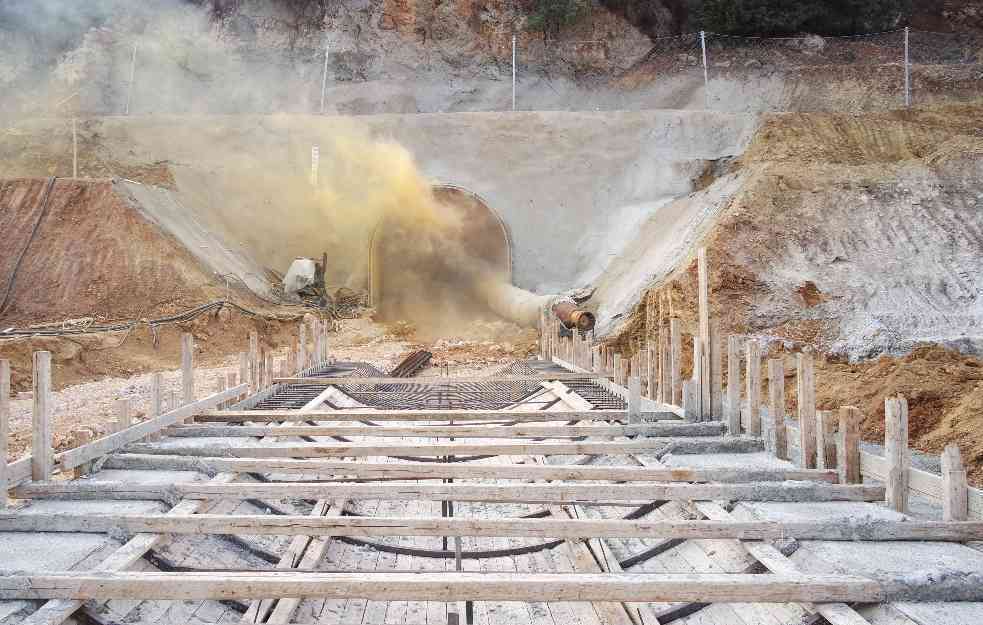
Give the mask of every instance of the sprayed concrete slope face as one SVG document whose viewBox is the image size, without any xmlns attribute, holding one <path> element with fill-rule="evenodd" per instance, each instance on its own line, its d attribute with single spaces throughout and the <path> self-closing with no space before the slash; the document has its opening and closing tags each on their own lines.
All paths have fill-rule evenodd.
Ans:
<svg viewBox="0 0 983 625">
<path fill-rule="evenodd" d="M 402 190 L 392 194 L 386 183 L 410 178 L 404 156 L 371 143 L 391 141 L 403 147 L 427 180 L 459 186 L 474 193 L 504 221 L 513 246 L 513 283 L 542 293 L 588 285 L 611 262 L 659 207 L 691 192 L 711 161 L 740 154 L 757 125 L 757 116 L 677 111 L 638 112 L 405 115 L 350 118 L 305 116 L 102 118 L 83 122 L 83 162 L 95 149 L 117 169 L 139 179 L 141 167 L 164 162 L 173 178 L 176 198 L 205 224 L 257 254 L 262 263 L 284 269 L 294 256 L 330 253 L 329 279 L 365 288 L 370 236 L 381 216 L 379 207 L 396 210 L 413 199 Z M 32 162 L 21 161 L 15 148 L 27 137 L 58 136 L 59 121 L 19 121 L 15 132 L 0 137 L 0 162 L 12 169 L 37 169 L 37 151 L 52 150 L 40 158 L 61 165 L 64 153 L 60 142 L 32 142 Z M 311 147 L 320 146 L 320 184 L 316 192 L 310 183 Z M 371 158 L 383 159 L 383 171 L 363 165 Z M 350 187 L 357 189 L 338 200 L 338 189 Z"/>
<path fill-rule="evenodd" d="M 983 113 L 980 107 L 953 107 L 862 116 L 830 114 L 785 114 L 768 116 L 746 152 L 705 190 L 661 209 L 607 273 L 597 282 L 602 321 L 627 312 L 639 299 L 643 287 L 663 287 L 661 276 L 672 271 L 673 310 L 690 328 L 695 327 L 696 293 L 692 259 L 698 242 L 709 248 L 712 313 L 726 333 L 743 333 L 802 341 L 855 360 L 884 354 L 901 355 L 921 342 L 942 344 L 973 355 L 983 352 L 983 252 L 983 184 L 983 144 L 976 135 Z M 633 334 L 642 323 L 641 309 L 620 318 L 601 329 L 621 331 L 627 321 Z M 703 212 L 703 225 L 685 224 Z M 662 224 L 677 224 L 669 235 Z"/>
</svg>

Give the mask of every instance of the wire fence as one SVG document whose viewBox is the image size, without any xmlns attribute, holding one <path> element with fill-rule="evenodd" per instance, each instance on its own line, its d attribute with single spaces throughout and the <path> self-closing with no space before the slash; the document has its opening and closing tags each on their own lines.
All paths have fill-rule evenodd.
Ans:
<svg viewBox="0 0 983 625">
<path fill-rule="evenodd" d="M 977 99 L 983 84 L 983 36 L 975 33 L 943 33 L 903 29 L 846 37 L 805 36 L 768 38 L 692 33 L 654 39 L 615 37 L 546 39 L 527 33 L 502 38 L 492 49 L 457 58 L 437 43 L 368 51 L 343 45 L 278 45 L 217 34 L 177 36 L 88 36 L 84 47 L 65 57 L 46 78 L 0 79 L 0 112 L 43 113 L 60 116 L 199 113 L 230 114 L 283 112 L 298 113 L 389 113 L 551 109 L 562 110 L 677 108 L 720 110 L 872 110 Z"/>
</svg>

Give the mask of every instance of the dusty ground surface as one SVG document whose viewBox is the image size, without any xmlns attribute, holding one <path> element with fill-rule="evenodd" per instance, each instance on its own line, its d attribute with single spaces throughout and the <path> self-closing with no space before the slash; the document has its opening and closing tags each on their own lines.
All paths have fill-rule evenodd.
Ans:
<svg viewBox="0 0 983 625">
<path fill-rule="evenodd" d="M 30 354 L 36 349 L 49 349 L 53 355 L 54 407 L 54 445 L 58 451 L 76 446 L 73 431 L 87 428 L 97 436 L 106 434 L 117 417 L 115 401 L 128 398 L 136 419 L 142 418 L 148 411 L 152 372 L 164 372 L 163 397 L 180 393 L 179 330 L 192 331 L 196 342 L 196 395 L 208 395 L 231 373 L 238 373 L 238 352 L 247 348 L 249 329 L 258 329 L 262 345 L 277 360 L 287 358 L 287 349 L 296 349 L 297 323 L 242 318 L 225 321 L 211 317 L 180 328 L 165 328 L 156 350 L 148 333 L 135 332 L 118 348 L 119 334 L 63 339 L 0 341 L 0 357 L 13 360 L 13 396 L 8 459 L 14 460 L 29 452 L 31 427 Z M 367 362 L 385 372 L 391 369 L 411 351 L 425 349 L 434 353 L 430 374 L 485 374 L 516 360 L 529 358 L 538 347 L 537 332 L 502 322 L 478 322 L 465 337 L 453 333 L 427 342 L 419 342 L 411 325 L 404 323 L 383 325 L 364 318 L 340 321 L 339 331 L 328 334 L 329 355 L 339 360 Z"/>
</svg>

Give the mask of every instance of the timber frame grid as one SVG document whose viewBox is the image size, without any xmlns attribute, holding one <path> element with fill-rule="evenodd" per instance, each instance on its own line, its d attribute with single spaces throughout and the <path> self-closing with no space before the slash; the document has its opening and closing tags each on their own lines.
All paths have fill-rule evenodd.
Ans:
<svg viewBox="0 0 983 625">
<path fill-rule="evenodd" d="M 903 398 L 887 398 L 886 458 L 863 454 L 859 447 L 859 411 L 846 405 L 837 415 L 800 405 L 798 429 L 785 423 L 782 362 L 768 362 L 770 411 L 761 411 L 752 392 L 744 411 L 731 397 L 741 387 L 737 341 L 728 340 L 728 401 L 723 401 L 721 345 L 708 316 L 706 255 L 700 250 L 700 335 L 694 344 L 695 378 L 678 380 L 678 335 L 661 336 L 648 370 L 598 350 L 586 336 L 560 337 L 554 321 L 543 316 L 542 356 L 565 370 L 523 377 L 563 393 L 563 380 L 592 380 L 627 401 L 625 411 L 589 411 L 567 394 L 564 411 L 320 411 L 315 404 L 298 410 L 249 410 L 284 383 L 371 384 L 369 380 L 310 378 L 329 362 L 321 323 L 301 324 L 298 348 L 278 367 L 259 349 L 255 334 L 242 358 L 239 381 L 196 400 L 191 335 L 182 339 L 182 400 L 164 411 L 157 396 L 149 419 L 135 424 L 121 403 L 119 431 L 57 455 L 51 448 L 50 354 L 37 352 L 34 364 L 34 444 L 31 457 L 0 467 L 3 508 L 10 488 L 21 499 L 161 500 L 172 506 L 167 514 L 22 513 L 13 508 L 0 513 L 0 532 L 122 532 L 133 536 L 94 570 L 28 573 L 4 570 L 0 576 L 0 598 L 47 601 L 24 622 L 60 624 L 90 600 L 229 599 L 251 602 L 245 616 L 255 622 L 288 623 L 303 597 L 465 602 L 464 611 L 448 612 L 448 623 L 469 620 L 472 601 L 586 601 L 616 604 L 628 623 L 665 622 L 673 614 L 647 612 L 635 604 L 653 602 L 792 602 L 836 625 L 867 623 L 849 604 L 906 601 L 983 601 L 983 575 L 961 574 L 939 582 L 914 576 L 879 579 L 857 575 L 803 575 L 771 540 L 971 542 L 982 540 L 981 494 L 968 486 L 957 447 L 946 448 L 941 478 L 911 469 L 907 441 L 907 405 Z M 287 535 L 296 537 L 278 570 L 135 572 L 129 568 L 167 535 Z M 456 539 L 457 571 L 417 573 L 314 570 L 324 552 L 310 545 L 333 536 L 437 536 Z M 726 539 L 737 541 L 766 573 L 631 573 L 605 556 L 604 538 L 640 538 L 665 540 Z M 460 539 L 466 537 L 557 538 L 575 542 L 594 556 L 592 569 L 574 573 L 474 573 L 461 570 Z M 943 519 L 931 521 L 833 523 L 741 521 L 719 502 L 882 502 L 904 513 L 911 491 L 943 502 Z M 344 516 L 345 502 L 356 499 L 545 504 L 555 513 L 548 517 L 504 521 L 492 519 Z M 212 445 L 197 448 L 155 444 L 161 435 L 188 440 L 205 437 L 380 436 L 500 439 L 493 442 L 403 443 L 265 443 L 261 446 Z M 751 453 L 764 450 L 798 465 L 779 469 L 708 469 L 669 467 L 650 457 L 668 453 Z M 586 519 L 561 515 L 559 506 L 643 506 L 654 501 L 679 501 L 694 512 L 690 520 Z M 52 480 L 56 471 L 97 476 L 100 468 L 198 470 L 211 476 L 210 481 L 147 485 L 97 480 Z M 465 455 L 634 455 L 640 466 L 467 464 L 450 460 Z M 310 516 L 207 514 L 206 503 L 215 500 L 278 500 L 298 497 L 318 500 Z M 315 481 L 235 482 L 239 473 L 280 471 L 308 477 Z M 810 353 L 797 355 L 799 397 L 815 397 Z M 0 360 L 0 434 L 5 434 L 9 412 L 9 363 Z M 748 367 L 747 389 L 760 388 L 760 367 Z M 421 458 L 396 464 L 368 461 L 377 456 Z M 513 485 L 461 483 L 490 478 L 522 481 Z M 862 483 L 863 472 L 884 478 L 884 486 Z M 310 425 L 312 420 L 352 423 L 340 425 Z M 752 340 L 746 353 L 761 358 Z M 643 395 L 641 370 L 650 380 Z M 366 419 L 380 420 L 382 425 L 357 424 Z"/>
</svg>

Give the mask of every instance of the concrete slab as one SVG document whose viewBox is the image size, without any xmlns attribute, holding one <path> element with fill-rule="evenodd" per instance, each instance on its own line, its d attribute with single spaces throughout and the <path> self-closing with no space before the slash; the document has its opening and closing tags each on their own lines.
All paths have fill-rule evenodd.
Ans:
<svg viewBox="0 0 983 625">
<path fill-rule="evenodd" d="M 133 484 L 152 484 L 197 481 L 203 481 L 210 478 L 202 474 L 194 471 L 168 471 L 146 470 L 106 470 L 99 472 L 92 477 L 93 481 L 121 481 Z"/>
<path fill-rule="evenodd" d="M 920 625 L 977 625 L 983 622 L 983 603 L 958 602 L 944 603 L 937 602 L 923 603 L 915 603 L 903 602 L 892 604 L 893 608 Z"/>
<path fill-rule="evenodd" d="M 840 542 L 804 541 L 791 558 L 803 572 L 822 574 L 833 573 L 871 576 L 875 578 L 916 573 L 923 575 L 947 572 L 983 573 L 983 554 L 959 544 L 932 542 Z"/>
<path fill-rule="evenodd" d="M 661 459 L 662 464 L 672 467 L 709 468 L 727 468 L 752 469 L 777 468 L 791 468 L 791 463 L 779 460 L 766 452 L 756 452 L 752 453 L 730 454 L 685 454 L 677 455 L 669 454 Z M 646 457 L 655 460 L 650 455 Z"/>
<path fill-rule="evenodd" d="M 39 533 L 1 533 L 0 538 L 0 554 L 2 554 L 2 566 L 3 570 L 36 572 L 69 570 L 89 556 L 93 552 L 105 546 L 107 540 L 104 535 L 88 534 Z"/>
<path fill-rule="evenodd" d="M 36 500 L 17 511 L 22 514 L 78 513 L 105 513 L 128 514 L 141 514 L 166 512 L 170 507 L 158 501 L 66 501 L 52 500 Z"/>
<path fill-rule="evenodd" d="M 797 521 L 835 521 L 840 520 L 863 521 L 903 521 L 905 516 L 883 506 L 864 502 L 814 502 L 792 503 L 757 502 L 741 502 L 734 510 L 734 514 L 740 516 L 743 511 L 749 516 L 763 520 L 792 522 Z"/>
</svg>

